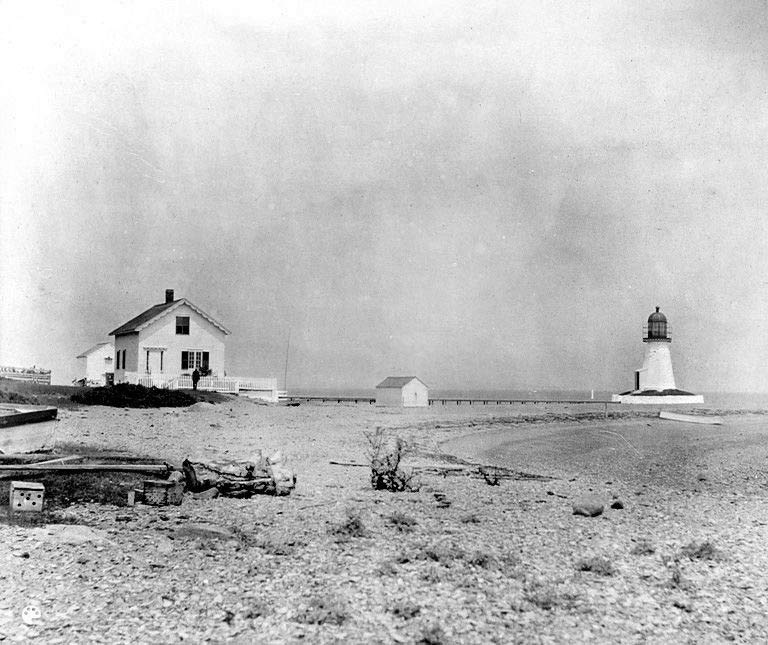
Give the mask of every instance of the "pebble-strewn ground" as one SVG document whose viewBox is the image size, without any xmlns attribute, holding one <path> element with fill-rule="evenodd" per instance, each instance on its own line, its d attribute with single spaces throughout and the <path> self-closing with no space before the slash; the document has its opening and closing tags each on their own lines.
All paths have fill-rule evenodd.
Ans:
<svg viewBox="0 0 768 645">
<path fill-rule="evenodd" d="M 298 474 L 297 489 L 291 497 L 199 500 L 186 496 L 180 507 L 74 505 L 58 515 L 59 524 L 34 527 L 0 523 L 0 636 L 9 641 L 143 643 L 189 642 L 358 643 L 768 642 L 768 466 L 768 416 L 726 416 L 724 426 L 699 426 L 662 421 L 643 411 L 621 419 L 579 418 L 580 408 L 441 407 L 415 411 L 378 409 L 361 405 L 303 405 L 297 408 L 266 407 L 235 399 L 228 405 L 197 404 L 188 410 L 131 410 L 100 408 L 61 411 L 59 442 L 74 450 L 88 446 L 150 454 L 177 462 L 190 455 L 244 458 L 281 448 Z M 495 487 L 479 477 L 423 475 L 419 492 L 393 494 L 371 490 L 367 467 L 331 465 L 330 461 L 361 463 L 366 460 L 366 432 L 384 426 L 413 445 L 411 464 L 451 464 L 440 451 L 547 477 L 540 479 L 504 479 Z M 592 518 L 572 515 L 572 502 L 585 494 L 605 500 L 605 514 Z M 625 508 L 608 507 L 618 498 Z"/>
</svg>

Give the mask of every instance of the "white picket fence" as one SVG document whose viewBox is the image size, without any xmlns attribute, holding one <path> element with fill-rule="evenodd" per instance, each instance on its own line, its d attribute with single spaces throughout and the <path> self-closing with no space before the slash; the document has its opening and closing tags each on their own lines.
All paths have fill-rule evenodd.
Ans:
<svg viewBox="0 0 768 645">
<path fill-rule="evenodd" d="M 271 378 L 206 376 L 200 378 L 197 388 L 204 391 L 213 391 L 248 396 L 274 402 L 278 402 L 277 378 Z M 173 390 L 180 389 L 193 389 L 191 375 L 181 375 L 170 377 L 164 375 L 148 374 L 142 374 L 134 372 L 125 372 L 124 382 L 141 385 L 145 387 L 154 387 Z"/>
</svg>

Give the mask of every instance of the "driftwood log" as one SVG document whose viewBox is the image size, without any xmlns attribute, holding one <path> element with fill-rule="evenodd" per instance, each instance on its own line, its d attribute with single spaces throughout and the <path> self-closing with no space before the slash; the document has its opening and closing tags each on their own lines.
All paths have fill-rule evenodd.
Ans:
<svg viewBox="0 0 768 645">
<path fill-rule="evenodd" d="M 186 459 L 182 465 L 186 481 L 187 488 L 193 492 L 200 492 L 215 488 L 224 496 L 243 498 L 256 494 L 287 495 L 295 488 L 296 477 L 292 470 L 286 468 L 281 453 L 276 454 L 266 458 L 259 455 L 254 461 L 204 461 L 200 459 Z"/>
</svg>

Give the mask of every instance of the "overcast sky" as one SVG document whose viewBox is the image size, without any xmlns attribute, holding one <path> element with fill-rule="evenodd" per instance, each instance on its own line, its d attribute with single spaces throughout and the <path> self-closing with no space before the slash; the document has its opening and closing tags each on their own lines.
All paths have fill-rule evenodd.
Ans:
<svg viewBox="0 0 768 645">
<path fill-rule="evenodd" d="M 765 2 L 392 2 L 280 2 L 271 3 L 2 3 L 0 12 L 0 365 L 43 365 L 60 384 L 77 377 L 77 355 L 174 289 L 232 329 L 226 345 L 228 374 L 282 377 L 290 333 L 289 386 L 370 387 L 389 374 L 416 374 L 433 387 L 629 389 L 643 356 L 642 324 L 658 304 L 673 328 L 672 352 L 678 386 L 693 391 L 768 391 L 768 9 Z"/>
</svg>

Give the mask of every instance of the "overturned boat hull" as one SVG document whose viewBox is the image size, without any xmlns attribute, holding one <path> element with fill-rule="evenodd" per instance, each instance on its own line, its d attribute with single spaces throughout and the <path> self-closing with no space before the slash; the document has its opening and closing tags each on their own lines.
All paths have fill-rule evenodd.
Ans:
<svg viewBox="0 0 768 645">
<path fill-rule="evenodd" d="M 681 414 L 665 411 L 661 411 L 658 416 L 662 419 L 691 423 L 711 425 L 722 425 L 723 423 L 722 418 L 715 416 L 692 415 L 686 414 Z"/>
<path fill-rule="evenodd" d="M 32 452 L 52 448 L 55 440 L 55 426 L 58 409 L 50 406 L 17 405 L 11 404 L 0 404 L 0 453 L 9 454 Z"/>
</svg>

